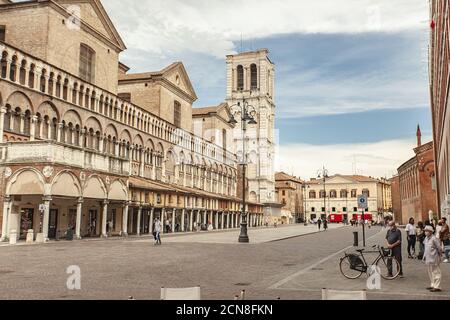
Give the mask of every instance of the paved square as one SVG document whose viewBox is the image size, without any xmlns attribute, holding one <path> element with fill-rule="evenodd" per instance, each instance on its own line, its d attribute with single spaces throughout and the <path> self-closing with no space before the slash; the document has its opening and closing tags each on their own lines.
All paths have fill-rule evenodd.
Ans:
<svg viewBox="0 0 450 320">
<path fill-rule="evenodd" d="M 236 231 L 211 234 L 164 236 L 162 246 L 154 246 L 150 239 L 140 239 L 67 242 L 59 242 L 43 245 L 0 247 L 0 299 L 115 299 L 122 300 L 132 296 L 136 299 L 159 299 L 160 287 L 187 287 L 201 285 L 203 299 L 230 300 L 244 288 L 247 292 L 247 299 L 320 299 L 322 287 L 337 289 L 364 289 L 366 279 L 348 280 L 339 274 L 339 257 L 343 255 L 343 249 L 351 250 L 353 227 L 344 227 L 283 240 L 242 245 L 234 243 L 205 243 L 203 238 L 209 236 L 212 241 L 221 241 L 227 236 L 236 239 Z M 429 284 L 425 267 L 420 261 L 405 259 L 405 278 L 389 282 L 383 282 L 381 292 L 368 292 L 369 299 L 450 299 L 450 286 L 447 280 L 450 270 L 450 265 L 443 265 L 443 293 L 433 295 L 424 289 Z M 75 264 L 81 268 L 81 290 L 69 291 L 66 285 L 68 277 L 66 268 Z M 265 230 L 268 239 L 277 239 L 295 233 L 307 233 L 303 226 Z M 367 231 L 370 242 L 383 244 L 383 234 L 380 228 L 373 228 Z M 258 229 L 250 230 L 250 239 L 257 239 Z"/>
</svg>

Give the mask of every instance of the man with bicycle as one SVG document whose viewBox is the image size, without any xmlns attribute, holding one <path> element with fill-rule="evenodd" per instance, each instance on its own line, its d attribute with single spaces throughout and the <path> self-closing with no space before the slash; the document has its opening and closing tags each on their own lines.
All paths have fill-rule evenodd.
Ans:
<svg viewBox="0 0 450 320">
<path fill-rule="evenodd" d="M 392 250 L 392 254 L 400 264 L 400 272 L 399 277 L 402 278 L 404 277 L 403 273 L 402 262 L 402 236 L 401 232 L 397 227 L 395 221 L 389 221 L 389 228 L 387 232 L 386 239 L 387 247 Z M 392 262 L 388 260 L 388 266 L 389 276 L 392 276 Z"/>
</svg>

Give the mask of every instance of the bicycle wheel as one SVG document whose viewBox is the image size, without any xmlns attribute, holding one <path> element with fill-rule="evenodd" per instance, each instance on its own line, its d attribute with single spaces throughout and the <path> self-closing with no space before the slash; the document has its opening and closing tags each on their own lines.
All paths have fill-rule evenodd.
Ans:
<svg viewBox="0 0 450 320">
<path fill-rule="evenodd" d="M 340 264 L 340 270 L 343 276 L 347 278 L 348 279 L 356 279 L 360 277 L 364 273 L 361 271 L 356 270 L 350 266 L 352 266 L 352 264 L 350 256 L 346 255 L 345 257 L 341 259 Z"/>
<path fill-rule="evenodd" d="M 389 256 L 385 257 L 380 257 L 376 264 L 376 265 L 379 269 L 380 275 L 383 279 L 388 280 L 392 280 L 396 279 L 399 275 L 401 270 L 400 269 L 400 264 L 395 257 L 392 257 Z"/>
</svg>

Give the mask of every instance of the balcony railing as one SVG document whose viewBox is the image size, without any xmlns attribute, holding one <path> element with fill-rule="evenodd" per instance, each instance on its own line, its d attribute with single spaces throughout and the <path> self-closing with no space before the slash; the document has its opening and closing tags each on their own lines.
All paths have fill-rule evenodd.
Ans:
<svg viewBox="0 0 450 320">
<path fill-rule="evenodd" d="M 85 169 L 93 170 L 123 175 L 129 175 L 130 162 L 126 159 L 118 158 L 86 149 L 82 149 L 77 147 L 60 144 L 52 141 L 37 141 L 33 142 L 22 142 L 3 144 L 0 146 L 1 152 L 1 162 L 6 164 L 11 163 L 54 163 L 73 166 Z"/>
</svg>

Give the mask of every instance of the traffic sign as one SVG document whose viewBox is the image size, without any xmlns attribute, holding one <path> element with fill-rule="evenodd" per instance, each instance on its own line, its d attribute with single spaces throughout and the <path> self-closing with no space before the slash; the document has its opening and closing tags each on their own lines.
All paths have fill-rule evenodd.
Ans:
<svg viewBox="0 0 450 320">
<path fill-rule="evenodd" d="M 367 209 L 368 207 L 368 200 L 366 196 L 365 195 L 361 195 L 359 196 L 358 197 L 358 208 L 361 209 Z"/>
</svg>

